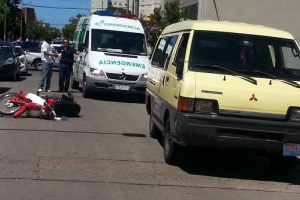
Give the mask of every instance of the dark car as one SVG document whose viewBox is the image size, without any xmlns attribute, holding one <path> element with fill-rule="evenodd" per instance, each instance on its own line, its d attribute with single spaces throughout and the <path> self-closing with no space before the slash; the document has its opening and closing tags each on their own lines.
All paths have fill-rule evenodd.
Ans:
<svg viewBox="0 0 300 200">
<path fill-rule="evenodd" d="M 24 51 L 29 52 L 40 53 L 40 44 L 39 42 L 31 41 L 28 41 L 20 43 L 20 45 L 23 49 Z"/>
<path fill-rule="evenodd" d="M 19 59 L 18 57 L 20 56 L 18 52 L 17 54 L 12 43 L 8 42 L 0 42 L 0 76 L 4 76 L 8 77 L 14 81 L 20 78 L 21 71 L 20 70 L 20 64 Z"/>
</svg>

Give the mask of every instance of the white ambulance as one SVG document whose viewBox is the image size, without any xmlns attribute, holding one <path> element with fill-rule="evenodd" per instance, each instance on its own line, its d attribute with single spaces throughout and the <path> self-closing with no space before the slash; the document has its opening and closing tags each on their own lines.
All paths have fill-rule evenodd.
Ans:
<svg viewBox="0 0 300 200">
<path fill-rule="evenodd" d="M 81 84 L 83 97 L 88 98 L 91 93 L 96 91 L 123 92 L 136 94 L 144 98 L 146 87 L 147 75 L 150 62 L 147 52 L 147 45 L 144 30 L 139 20 L 136 20 L 134 15 L 128 14 L 120 14 L 112 12 L 100 11 L 95 14 L 81 18 L 77 26 L 73 41 L 73 46 L 82 52 L 81 57 L 75 55 L 75 61 L 73 65 L 73 71 L 71 87 L 77 90 Z"/>
</svg>

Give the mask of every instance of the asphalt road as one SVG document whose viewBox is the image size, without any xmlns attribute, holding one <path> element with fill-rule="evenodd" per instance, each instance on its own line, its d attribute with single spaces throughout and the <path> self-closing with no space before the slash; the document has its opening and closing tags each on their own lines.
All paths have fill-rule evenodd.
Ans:
<svg viewBox="0 0 300 200">
<path fill-rule="evenodd" d="M 98 95 L 93 99 L 83 99 L 79 91 L 72 91 L 82 108 L 82 112 L 78 118 L 70 118 L 66 121 L 52 121 L 29 118 L 14 119 L 0 116 L 0 200 L 25 200 L 29 199 L 50 200 L 59 200 L 122 199 L 207 199 L 211 200 L 224 199 L 236 200 L 267 199 L 273 200 L 292 199 L 300 199 L 300 165 L 297 165 L 290 175 L 284 176 L 271 171 L 268 159 L 247 153 L 190 149 L 185 163 L 177 167 L 164 164 L 162 148 L 159 141 L 151 139 L 148 135 L 148 122 L 149 118 L 145 110 L 145 106 L 135 96 L 115 95 Z M 27 93 L 36 91 L 39 79 L 41 73 L 31 70 L 31 75 L 23 78 L 18 82 L 0 81 L 0 94 L 7 92 L 17 92 L 21 90 Z M 58 90 L 58 73 L 54 71 L 51 90 Z M 61 95 L 54 92 L 53 95 Z"/>
</svg>

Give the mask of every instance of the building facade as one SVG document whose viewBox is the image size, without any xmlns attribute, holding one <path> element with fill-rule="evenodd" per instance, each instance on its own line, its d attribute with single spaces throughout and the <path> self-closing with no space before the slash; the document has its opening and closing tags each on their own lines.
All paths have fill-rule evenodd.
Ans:
<svg viewBox="0 0 300 200">
<path fill-rule="evenodd" d="M 128 0 L 91 0 L 91 11 L 94 12 L 98 10 L 105 10 L 110 6 L 114 7 L 119 8 L 127 9 Z M 143 15 L 142 16 L 153 13 L 153 12 L 156 7 L 160 7 L 161 3 L 161 0 L 139 0 L 139 16 Z M 132 13 L 134 13 L 135 4 L 135 0 L 129 0 L 129 11 Z"/>
<path fill-rule="evenodd" d="M 22 9 L 22 13 L 21 11 L 23 21 L 26 24 L 33 22 L 36 20 L 35 9 L 31 8 L 25 8 L 27 7 L 23 8 Z"/>
</svg>

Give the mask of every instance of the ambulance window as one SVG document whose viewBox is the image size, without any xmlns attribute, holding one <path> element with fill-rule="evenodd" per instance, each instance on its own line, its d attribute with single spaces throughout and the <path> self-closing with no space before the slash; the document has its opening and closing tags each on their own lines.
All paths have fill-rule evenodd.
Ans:
<svg viewBox="0 0 300 200">
<path fill-rule="evenodd" d="M 86 32 L 85 41 L 85 47 L 88 48 L 89 46 L 89 31 Z"/>
<path fill-rule="evenodd" d="M 156 66 L 159 67 L 160 67 L 161 60 L 163 55 L 163 52 L 166 46 L 167 42 L 167 38 L 161 38 L 160 41 L 159 41 L 155 51 L 152 59 L 152 63 L 151 64 Z"/>
<path fill-rule="evenodd" d="M 80 31 L 76 31 L 74 37 L 74 41 L 77 41 L 79 32 Z"/>
<path fill-rule="evenodd" d="M 179 63 L 184 61 L 186 52 L 187 45 L 190 33 L 186 33 L 184 34 L 183 35 L 179 45 L 178 52 L 177 50 L 176 56 L 174 61 L 175 65 L 178 65 Z"/>
<path fill-rule="evenodd" d="M 84 38 L 85 32 L 85 30 L 82 30 L 81 32 L 80 30 L 79 37 L 78 41 L 81 43 L 82 43 Z"/>
</svg>

